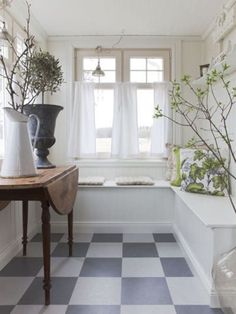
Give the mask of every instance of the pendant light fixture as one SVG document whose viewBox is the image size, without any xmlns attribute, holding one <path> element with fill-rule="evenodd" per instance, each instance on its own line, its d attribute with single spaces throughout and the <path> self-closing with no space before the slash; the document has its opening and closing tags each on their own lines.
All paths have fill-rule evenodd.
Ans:
<svg viewBox="0 0 236 314">
<path fill-rule="evenodd" d="M 105 76 L 105 74 L 103 70 L 101 69 L 100 62 L 100 54 L 102 50 L 102 46 L 98 46 L 97 45 L 96 50 L 98 57 L 98 63 L 96 69 L 92 72 L 92 76 L 98 77 Z"/>
<path fill-rule="evenodd" d="M 2 24 L 2 26 L 0 30 L 0 41 L 9 41 L 7 40 L 11 41 L 12 40 L 12 36 L 9 33 L 6 27 L 6 23 L 5 22 L 0 20 L 0 21 Z"/>
<path fill-rule="evenodd" d="M 2 27 L 0 29 L 0 41 L 5 42 L 11 41 L 13 40 L 12 37 L 8 31 L 6 26 L 5 17 L 5 11 L 6 7 L 11 5 L 11 2 L 14 0 L 0 0 L 0 9 L 3 10 L 3 20 L 0 20 L 1 24 L 2 22 Z"/>
</svg>

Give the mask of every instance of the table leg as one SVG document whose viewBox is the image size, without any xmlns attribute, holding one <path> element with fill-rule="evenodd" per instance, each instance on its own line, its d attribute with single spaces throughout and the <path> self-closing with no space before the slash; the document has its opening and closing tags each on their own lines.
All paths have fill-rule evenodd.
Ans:
<svg viewBox="0 0 236 314">
<path fill-rule="evenodd" d="M 73 253 L 73 208 L 70 213 L 68 215 L 68 238 L 69 252 L 69 256 L 71 257 Z"/>
<path fill-rule="evenodd" d="M 50 273 L 50 219 L 49 204 L 47 201 L 43 201 L 41 205 L 42 205 L 42 228 L 43 248 L 43 253 L 44 269 L 44 273 L 43 288 L 45 292 L 45 305 L 49 305 L 50 303 L 50 290 L 51 286 Z"/>
<path fill-rule="evenodd" d="M 23 229 L 23 235 L 22 239 L 23 249 L 23 256 L 26 256 L 27 252 L 27 245 L 28 239 L 27 235 L 28 219 L 28 201 L 22 201 L 22 213 Z"/>
</svg>

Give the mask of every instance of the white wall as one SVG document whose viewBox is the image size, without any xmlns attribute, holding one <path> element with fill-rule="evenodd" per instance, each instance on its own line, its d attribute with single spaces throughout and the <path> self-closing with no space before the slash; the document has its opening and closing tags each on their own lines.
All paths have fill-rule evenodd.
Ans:
<svg viewBox="0 0 236 314">
<path fill-rule="evenodd" d="M 236 44 L 236 26 L 219 42 L 215 43 L 214 40 L 214 24 L 204 41 L 203 50 L 203 63 L 211 63 L 212 59 L 214 58 L 222 52 L 227 51 L 230 40 L 232 46 Z M 233 141 L 233 145 L 236 152 L 236 129 L 235 120 L 236 112 L 235 107 L 231 113 L 230 118 L 229 116 L 228 123 L 230 132 L 230 136 Z M 223 101 L 228 101 L 227 96 L 221 84 L 215 84 L 214 88 L 216 92 L 217 97 L 222 98 Z M 231 81 L 232 86 L 236 86 L 236 73 L 235 71 L 228 76 L 227 75 L 227 80 Z M 236 195 L 236 184 L 235 180 L 231 180 L 232 186 L 232 191 L 233 195 Z M 236 175 L 236 165 L 232 161 L 231 166 L 231 171 Z"/>
<path fill-rule="evenodd" d="M 21 247 L 22 227 L 22 215 L 21 202 L 12 202 L 9 206 L 0 212 L 0 269 L 12 258 Z M 38 229 L 39 223 L 39 216 L 37 208 L 35 203 L 31 202 L 29 208 L 29 220 L 28 227 L 29 235 L 32 236 Z M 35 21 L 31 17 L 31 28 L 32 34 L 34 34 L 38 43 L 43 49 L 47 49 L 47 39 L 45 33 Z M 15 21 L 25 27 L 25 23 L 26 13 L 25 8 L 19 7 L 14 1 L 11 7 L 8 11 Z"/>
</svg>

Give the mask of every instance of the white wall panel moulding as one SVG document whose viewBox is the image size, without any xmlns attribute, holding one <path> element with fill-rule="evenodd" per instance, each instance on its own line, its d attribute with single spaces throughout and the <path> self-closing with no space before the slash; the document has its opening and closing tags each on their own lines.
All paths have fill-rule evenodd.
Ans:
<svg viewBox="0 0 236 314">
<path fill-rule="evenodd" d="M 230 0 L 225 6 L 224 4 L 223 10 L 218 15 L 216 18 L 215 22 L 215 26 L 213 34 L 213 38 L 215 43 L 216 43 L 225 38 L 232 30 L 236 25 L 236 1 L 234 0 Z"/>
</svg>

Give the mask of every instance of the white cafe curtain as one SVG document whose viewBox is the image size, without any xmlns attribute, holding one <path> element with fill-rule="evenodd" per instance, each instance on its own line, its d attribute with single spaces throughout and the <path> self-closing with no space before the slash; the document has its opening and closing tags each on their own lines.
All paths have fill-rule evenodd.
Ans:
<svg viewBox="0 0 236 314">
<path fill-rule="evenodd" d="M 134 158 L 138 156 L 139 152 L 138 127 L 137 100 L 137 88 L 136 84 L 127 82 L 114 84 L 114 106 L 113 119 L 111 156 L 117 158 Z M 69 124 L 70 128 L 68 146 L 68 154 L 70 159 L 75 159 L 83 157 L 96 157 L 96 136 L 95 113 L 95 98 L 94 93 L 95 87 L 94 83 L 80 82 L 75 82 L 74 87 L 74 97 Z M 165 157 L 167 152 L 166 148 L 166 144 L 171 142 L 171 122 L 165 118 L 153 119 L 153 125 L 151 131 L 151 146 L 149 154 L 154 156 Z M 159 105 L 165 115 L 169 116 L 171 112 L 169 104 L 169 97 L 168 95 L 169 83 L 153 83 L 154 93 L 154 106 Z"/>
<path fill-rule="evenodd" d="M 95 108 L 94 87 L 94 83 L 80 82 L 75 82 L 74 91 L 74 102 L 72 112 L 70 127 L 68 146 L 68 152 L 69 158 L 74 159 L 81 157 L 88 157 L 96 154 L 96 139 L 95 116 Z"/>
<path fill-rule="evenodd" d="M 167 118 L 161 117 L 157 119 L 153 119 L 153 124 L 151 132 L 151 155 L 159 155 L 166 158 L 167 152 L 167 144 L 172 142 L 172 123 Z M 168 92 L 169 90 L 169 85 L 168 81 L 163 83 L 156 83 L 153 85 L 154 89 L 154 106 L 160 105 L 159 107 L 165 115 L 170 116 L 171 114 L 169 96 Z"/>
<path fill-rule="evenodd" d="M 133 157 L 137 156 L 139 152 L 138 145 L 138 131 L 137 108 L 137 88 L 135 84 L 129 83 L 119 83 L 115 85 L 114 98 L 114 112 L 113 119 L 112 142 L 112 156 L 119 158 L 124 158 Z"/>
</svg>

